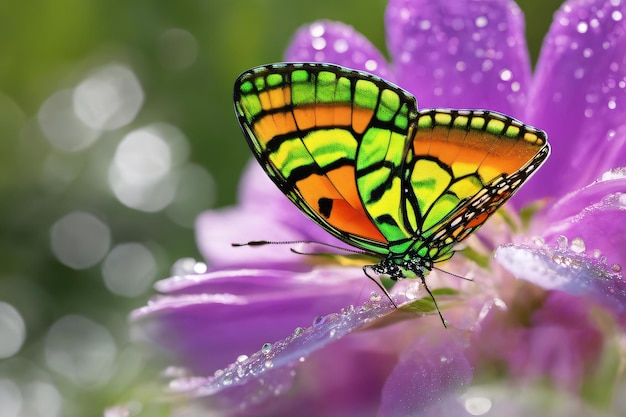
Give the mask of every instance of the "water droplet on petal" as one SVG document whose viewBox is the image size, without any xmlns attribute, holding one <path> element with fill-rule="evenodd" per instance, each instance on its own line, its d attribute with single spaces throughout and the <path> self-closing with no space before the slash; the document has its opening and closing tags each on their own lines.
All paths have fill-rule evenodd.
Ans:
<svg viewBox="0 0 626 417">
<path fill-rule="evenodd" d="M 614 21 L 621 21 L 623 17 L 622 13 L 618 10 L 616 10 L 612 12 L 611 17 Z"/>
<path fill-rule="evenodd" d="M 482 28 L 488 25 L 488 20 L 486 16 L 480 16 L 475 19 L 475 23 L 478 28 Z"/>
<path fill-rule="evenodd" d="M 312 37 L 320 37 L 324 35 L 325 31 L 325 29 L 323 25 L 319 23 L 314 23 L 316 24 L 311 25 L 309 29 L 309 31 Z"/>
<path fill-rule="evenodd" d="M 559 235 L 557 238 L 557 246 L 559 249 L 566 250 L 568 245 L 568 241 L 567 237 L 563 235 Z"/>
<path fill-rule="evenodd" d="M 582 34 L 582 33 L 586 33 L 588 29 L 588 25 L 587 22 L 582 21 L 578 23 L 577 27 L 577 31 Z"/>
<path fill-rule="evenodd" d="M 271 360 L 266 360 L 264 364 L 265 368 L 270 369 L 268 368 L 272 368 L 274 364 L 273 363 Z"/>
<path fill-rule="evenodd" d="M 301 336 L 304 332 L 304 328 L 302 327 L 296 327 L 293 332 L 293 336 L 296 337 L 297 337 Z"/>
<path fill-rule="evenodd" d="M 239 355 L 236 360 L 239 363 L 246 361 L 248 358 L 248 356 L 244 354 L 243 355 Z"/>
<path fill-rule="evenodd" d="M 611 268 L 613 270 L 611 271 L 617 272 L 621 272 L 622 268 L 621 269 L 621 265 L 617 264 L 613 264 Z"/>
<path fill-rule="evenodd" d="M 318 327 L 322 325 L 326 320 L 327 319 L 323 316 L 316 316 L 313 321 L 313 327 Z"/>
<path fill-rule="evenodd" d="M 262 353 L 266 355 L 270 353 L 272 349 L 272 344 L 270 343 L 266 343 L 262 346 L 261 351 Z"/>
<path fill-rule="evenodd" d="M 579 237 L 576 237 L 572 239 L 570 246 L 570 248 L 573 252 L 578 253 L 583 253 L 586 249 L 585 243 L 584 243 L 583 239 Z"/>
<path fill-rule="evenodd" d="M 381 301 L 382 298 L 380 294 L 376 292 L 372 292 L 370 295 L 370 301 L 374 302 L 378 302 Z"/>
<path fill-rule="evenodd" d="M 508 69 L 504 69 L 502 70 L 501 70 L 499 75 L 500 75 L 501 80 L 506 81 L 507 81 L 511 80 L 512 76 L 512 72 Z"/>
</svg>

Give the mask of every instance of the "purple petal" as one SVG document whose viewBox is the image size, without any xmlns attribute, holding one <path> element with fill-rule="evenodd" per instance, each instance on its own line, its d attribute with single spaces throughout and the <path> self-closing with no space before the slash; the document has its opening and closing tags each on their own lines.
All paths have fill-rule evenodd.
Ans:
<svg viewBox="0 0 626 417">
<path fill-rule="evenodd" d="M 388 48 L 393 61 L 392 72 L 394 81 L 417 97 L 420 108 L 443 107 L 488 109 L 500 111 L 516 117 L 522 117 L 530 80 L 530 64 L 525 42 L 523 16 L 518 6 L 511 0 L 470 1 L 462 0 L 435 2 L 428 0 L 390 0 L 386 14 L 386 21 Z"/>
<path fill-rule="evenodd" d="M 351 303 L 361 301 L 375 288 L 375 284 L 363 278 L 360 270 L 344 268 L 340 269 L 320 269 L 307 274 L 269 271 L 239 271 L 241 275 L 237 276 L 235 271 L 225 271 L 204 275 L 171 279 L 159 284 L 160 288 L 175 294 L 160 297 L 141 309 L 134 312 L 132 318 L 144 333 L 144 337 L 156 345 L 178 355 L 185 365 L 202 374 L 206 374 L 230 363 L 239 355 L 255 351 L 265 342 L 277 340 L 292 332 L 295 327 L 308 325 L 313 317 L 337 311 Z M 250 285 L 249 289 L 241 288 Z"/>
<path fill-rule="evenodd" d="M 387 380 L 383 389 L 381 407 L 378 415 L 387 417 L 414 416 L 429 415 L 431 408 L 437 408 L 443 400 L 461 390 L 472 381 L 473 369 L 464 352 L 468 343 L 466 333 L 452 328 L 446 329 L 442 327 L 438 329 L 433 329 L 419 336 L 413 345 L 403 353 L 398 363 Z M 451 406 L 446 401 L 446 407 Z"/>
<path fill-rule="evenodd" d="M 622 325 L 626 327 L 626 282 L 618 272 L 612 271 L 600 261 L 565 247 L 552 248 L 547 246 L 533 247 L 522 245 L 505 245 L 497 249 L 495 259 L 503 266 L 517 277 L 533 283 L 547 290 L 558 290 L 587 299 L 612 312 Z"/>
<path fill-rule="evenodd" d="M 379 76 L 388 80 L 389 74 L 387 63 L 384 57 L 370 41 L 351 27 L 340 22 L 334 22 L 323 20 L 303 27 L 298 30 L 284 56 L 287 61 L 308 62 L 326 62 L 368 72 Z"/>
<path fill-rule="evenodd" d="M 572 248 L 581 251 L 593 252 L 596 257 L 605 256 L 609 264 L 626 265 L 626 170 L 616 170 L 607 173 L 599 180 L 584 188 L 565 196 L 550 208 L 542 222 L 542 237 L 549 243 L 556 243 L 561 236 L 567 236 L 572 242 Z"/>
<path fill-rule="evenodd" d="M 311 327 L 297 329 L 291 336 L 272 344 L 265 344 L 261 350 L 248 357 L 243 357 L 211 377 L 182 378 L 173 382 L 172 387 L 175 391 L 194 397 L 208 397 L 224 411 L 224 408 L 245 408 L 256 411 L 254 415 L 359 415 L 378 402 L 376 394 L 395 360 L 399 343 L 389 345 L 379 340 L 389 341 L 392 334 L 401 335 L 397 330 L 390 328 L 366 332 L 360 337 L 343 338 L 367 323 L 398 311 L 389 303 L 370 302 L 357 309 L 352 308 L 316 319 Z M 298 372 L 307 373 L 306 383 L 291 390 L 289 395 L 276 402 L 275 397 L 282 394 L 292 386 L 290 376 Z M 363 367 L 364 363 L 368 364 L 366 371 Z M 367 387 L 364 382 L 373 386 Z"/>
<path fill-rule="evenodd" d="M 545 196 L 558 197 L 592 182 L 603 172 L 616 167 L 626 165 L 626 63 L 626 3 L 613 0 L 597 1 L 586 1 L 577 0 L 566 2 L 555 15 L 555 19 L 545 40 L 537 66 L 526 121 L 546 131 L 554 152 L 536 177 L 550 180 L 531 182 L 531 186 L 525 186 L 520 195 L 526 200 Z"/>
<path fill-rule="evenodd" d="M 278 241 L 293 241 L 305 239 L 299 233 L 283 223 L 282 219 L 273 217 L 271 213 L 264 214 L 262 209 L 235 207 L 208 211 L 200 215 L 196 222 L 196 231 L 198 247 L 212 269 L 245 267 L 266 268 L 281 265 L 292 265 L 292 268 L 301 269 L 305 266 L 303 261 L 304 257 L 291 252 L 289 245 L 272 245 L 233 247 L 231 243 L 244 243 L 257 240 Z M 302 222 L 308 221 L 303 218 Z"/>
</svg>

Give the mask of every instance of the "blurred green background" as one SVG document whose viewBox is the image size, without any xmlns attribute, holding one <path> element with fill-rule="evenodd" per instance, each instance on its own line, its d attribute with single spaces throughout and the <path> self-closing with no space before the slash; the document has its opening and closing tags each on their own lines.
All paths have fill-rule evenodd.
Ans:
<svg viewBox="0 0 626 417">
<path fill-rule="evenodd" d="M 199 211 L 234 203 L 240 172 L 250 155 L 232 111 L 231 85 L 238 74 L 249 67 L 280 60 L 291 35 L 301 25 L 323 17 L 352 24 L 385 52 L 383 17 L 386 0 L 320 0 L 313 2 L 286 0 L 193 0 L 183 1 L 50 0 L 8 1 L 0 2 L 0 306 L 0 417 L 98 416 L 109 406 L 148 398 L 158 392 L 160 381 L 153 376 L 164 366 L 152 360 L 145 347 L 129 344 L 127 313 L 147 302 L 154 281 L 167 276 L 174 261 L 184 257 L 199 257 L 194 240 L 193 221 Z M 527 34 L 533 63 L 559 0 L 528 0 L 519 2 L 527 17 Z M 166 408 L 131 405 L 142 415 L 166 415 Z"/>
</svg>

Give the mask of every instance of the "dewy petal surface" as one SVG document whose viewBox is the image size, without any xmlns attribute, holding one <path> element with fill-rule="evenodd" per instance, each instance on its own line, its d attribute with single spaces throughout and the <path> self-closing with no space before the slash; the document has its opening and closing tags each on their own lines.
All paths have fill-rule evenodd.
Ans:
<svg viewBox="0 0 626 417">
<path fill-rule="evenodd" d="M 434 2 L 430 0 L 390 0 L 385 16 L 388 47 L 392 60 L 392 73 L 394 81 L 417 97 L 419 108 L 446 107 L 496 110 L 522 119 L 527 101 L 526 93 L 530 83 L 530 64 L 524 34 L 524 24 L 522 12 L 513 1 L 505 0 L 451 0 L 443 2 Z"/>
<path fill-rule="evenodd" d="M 472 381 L 473 368 L 465 354 L 465 350 L 468 342 L 466 333 L 453 328 L 443 329 L 432 329 L 418 336 L 413 345 L 403 352 L 398 363 L 387 380 L 383 389 L 381 407 L 378 414 L 381 417 L 401 417 L 429 415 L 429 408 L 437 408 L 444 399 L 461 391 Z M 458 404 L 446 405 L 453 416 L 459 409 Z"/>
<path fill-rule="evenodd" d="M 583 297 L 612 312 L 622 326 L 626 326 L 626 283 L 620 273 L 613 271 L 599 260 L 584 254 L 575 252 L 568 247 L 532 246 L 511 244 L 502 246 L 496 251 L 495 258 L 498 262 L 518 278 L 526 280 L 535 284 L 546 290 L 560 290 L 575 296 Z"/>
<path fill-rule="evenodd" d="M 388 65 L 384 57 L 368 39 L 348 25 L 338 22 L 323 20 L 302 27 L 296 33 L 286 52 L 285 57 L 286 61 L 307 62 L 323 62 L 332 63 L 350 68 L 365 71 L 389 80 Z"/>
<path fill-rule="evenodd" d="M 612 168 L 626 165 L 626 63 L 626 3 L 618 0 L 576 0 L 566 2 L 555 15 L 554 21 L 544 42 L 536 69 L 528 110 L 526 122 L 546 131 L 552 147 L 552 154 L 538 175 L 550 181 L 534 181 L 523 187 L 517 197 L 528 200 L 532 197 L 558 197 L 589 184 L 601 173 Z"/>
<path fill-rule="evenodd" d="M 311 272 L 298 274 L 288 271 L 255 270 L 224 271 L 196 276 L 172 278 L 158 284 L 161 290 L 169 294 L 155 299 L 145 307 L 132 313 L 132 317 L 144 337 L 154 344 L 177 354 L 183 363 L 200 375 L 208 374 L 234 361 L 237 356 L 258 350 L 263 343 L 280 339 L 292 332 L 295 327 L 309 325 L 313 317 L 337 311 L 351 303 L 363 302 L 375 288 L 374 284 L 363 278 L 361 269 L 343 268 L 327 269 L 321 268 Z M 251 291 L 244 286 L 250 286 L 257 291 Z"/>
<path fill-rule="evenodd" d="M 398 346 L 385 347 L 379 330 L 352 341 L 343 337 L 369 322 L 398 311 L 386 300 L 367 302 L 362 308 L 350 308 L 325 316 L 318 316 L 310 327 L 296 329 L 291 336 L 273 343 L 266 343 L 261 350 L 248 357 L 244 357 L 222 370 L 218 370 L 213 377 L 201 378 L 183 378 L 173 382 L 172 387 L 175 391 L 195 397 L 211 397 L 222 408 L 260 407 L 258 415 L 327 415 L 338 416 L 343 415 L 337 407 L 348 406 L 345 415 L 356 415 L 350 412 L 365 407 L 358 415 L 369 415 L 362 413 L 376 404 L 375 391 L 367 392 L 353 391 L 350 380 L 358 370 L 357 363 L 344 356 L 351 353 L 366 360 L 384 359 L 384 363 L 374 374 L 381 372 L 376 381 L 382 382 L 391 365 L 390 361 L 397 352 Z M 305 398 L 298 397 L 298 388 L 291 392 L 299 401 L 292 405 L 287 397 L 286 401 L 272 402 L 272 398 L 285 392 L 290 386 L 291 382 L 287 375 L 295 375 L 302 367 L 302 358 L 306 358 L 303 371 L 319 375 L 302 388 Z M 348 379 L 337 388 L 342 392 L 342 399 L 332 400 L 332 390 L 317 398 L 307 398 L 309 391 L 324 390 L 323 386 L 312 389 L 320 380 L 330 386 L 344 378 Z M 274 410 L 274 414 L 261 411 L 266 406 Z M 367 335 L 373 337 L 375 342 L 369 344 Z M 286 409 L 294 407 L 291 414 L 285 414 Z M 308 359 L 314 363 L 311 368 L 307 363 Z M 376 364 L 372 362 L 372 368 L 377 368 Z M 305 401 L 312 401 L 307 407 Z M 357 383 L 357 387 L 366 388 Z M 384 358 L 391 353 L 392 357 Z M 315 410 L 312 414 L 309 407 Z"/>
<path fill-rule="evenodd" d="M 590 253 L 601 251 L 596 256 L 605 256 L 609 265 L 617 264 L 626 267 L 626 169 L 609 171 L 601 179 L 584 188 L 569 194 L 560 200 L 549 209 L 542 222 L 542 235 L 546 242 L 556 243 L 561 235 L 568 238 L 573 248 Z"/>
</svg>

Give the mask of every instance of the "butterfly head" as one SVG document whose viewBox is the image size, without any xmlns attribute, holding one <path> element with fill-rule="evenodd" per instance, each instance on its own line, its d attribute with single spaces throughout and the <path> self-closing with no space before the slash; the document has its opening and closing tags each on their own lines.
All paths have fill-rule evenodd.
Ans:
<svg viewBox="0 0 626 417">
<path fill-rule="evenodd" d="M 377 274 L 387 276 L 394 281 L 405 278 L 418 278 L 422 279 L 433 269 L 433 263 L 430 259 L 422 257 L 412 253 L 408 253 L 402 257 L 398 256 L 389 256 L 385 258 L 378 264 L 372 266 L 372 270 Z"/>
</svg>

